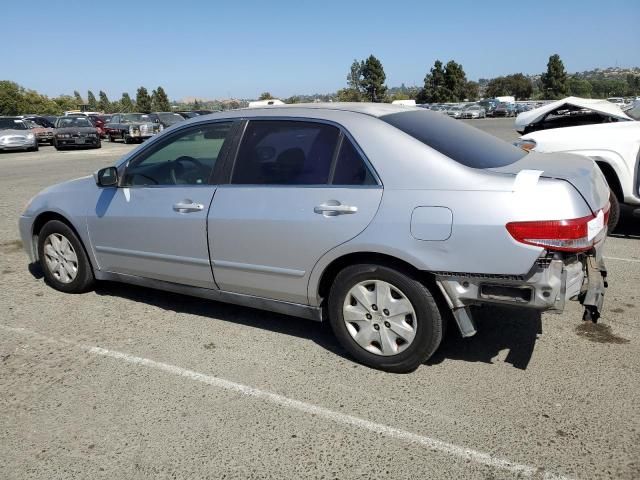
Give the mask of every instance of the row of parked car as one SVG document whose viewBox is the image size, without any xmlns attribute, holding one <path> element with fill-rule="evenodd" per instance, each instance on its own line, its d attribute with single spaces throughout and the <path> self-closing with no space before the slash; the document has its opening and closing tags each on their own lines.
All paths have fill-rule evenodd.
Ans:
<svg viewBox="0 0 640 480">
<path fill-rule="evenodd" d="M 140 142 L 181 121 L 214 112 L 208 110 L 199 110 L 195 111 L 169 112 L 101 114 L 96 112 L 68 112 L 63 116 L 49 116 L 29 115 L 9 117 L 0 117 L 0 150 L 13 150 L 36 151 L 40 145 L 47 144 L 52 145 L 59 150 L 70 148 L 101 148 L 101 139 L 107 139 L 112 142 L 119 141 L 126 143 Z"/>
<path fill-rule="evenodd" d="M 535 102 L 504 102 L 493 99 L 487 99 L 478 102 L 423 104 L 417 106 L 442 113 L 457 119 L 474 119 L 490 117 L 514 117 L 523 112 L 528 111 L 538 106 Z"/>
</svg>

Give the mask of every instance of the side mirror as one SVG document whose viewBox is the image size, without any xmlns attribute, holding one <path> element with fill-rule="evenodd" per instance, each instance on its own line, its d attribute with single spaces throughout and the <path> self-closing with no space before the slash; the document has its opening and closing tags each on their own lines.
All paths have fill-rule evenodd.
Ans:
<svg viewBox="0 0 640 480">
<path fill-rule="evenodd" d="M 118 185 L 118 172 L 116 167 L 111 166 L 98 170 L 94 175 L 96 183 L 99 187 L 113 187 Z"/>
</svg>

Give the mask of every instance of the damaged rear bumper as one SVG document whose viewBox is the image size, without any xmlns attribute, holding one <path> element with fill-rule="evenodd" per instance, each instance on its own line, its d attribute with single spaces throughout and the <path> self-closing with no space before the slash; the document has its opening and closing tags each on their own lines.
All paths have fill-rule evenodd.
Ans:
<svg viewBox="0 0 640 480">
<path fill-rule="evenodd" d="M 485 275 L 468 273 L 436 272 L 436 282 L 449 305 L 463 336 L 470 336 L 476 333 L 469 306 L 488 304 L 500 304 L 561 313 L 567 300 L 579 300 L 585 307 L 584 320 L 597 321 L 602 309 L 606 284 L 606 269 L 601 255 L 594 250 L 593 253 L 576 255 L 546 254 L 538 259 L 529 273 L 525 275 Z"/>
</svg>

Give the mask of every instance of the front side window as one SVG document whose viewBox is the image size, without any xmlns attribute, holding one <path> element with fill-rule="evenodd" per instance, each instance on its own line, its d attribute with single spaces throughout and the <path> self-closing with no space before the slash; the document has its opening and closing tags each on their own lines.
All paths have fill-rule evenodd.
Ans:
<svg viewBox="0 0 640 480">
<path fill-rule="evenodd" d="M 327 184 L 339 133 L 338 128 L 321 123 L 290 121 L 269 121 L 258 120 L 250 122 L 246 129 L 233 171 L 231 184 L 284 185 L 320 185 Z"/>
<path fill-rule="evenodd" d="M 185 185 L 196 185 L 207 184 L 222 150 L 232 125 L 231 121 L 194 127 L 180 132 L 154 147 L 131 161 L 127 167 L 123 179 L 123 186 Z"/>
</svg>

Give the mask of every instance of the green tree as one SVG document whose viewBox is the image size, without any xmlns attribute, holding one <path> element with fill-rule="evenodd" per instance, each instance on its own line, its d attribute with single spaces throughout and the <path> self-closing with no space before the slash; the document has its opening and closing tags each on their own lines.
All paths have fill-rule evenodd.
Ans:
<svg viewBox="0 0 640 480">
<path fill-rule="evenodd" d="M 543 74 L 541 78 L 543 90 L 543 94 L 549 99 L 558 99 L 566 96 L 567 90 L 567 75 L 563 63 L 558 54 L 550 55 L 547 67 L 547 71 Z"/>
<path fill-rule="evenodd" d="M 295 95 L 292 96 L 284 100 L 285 103 L 289 104 L 293 104 L 300 103 L 301 101 L 300 97 Z"/>
<path fill-rule="evenodd" d="M 0 82 L 0 115 L 17 115 L 23 112 L 23 89 L 17 83 L 4 80 Z"/>
<path fill-rule="evenodd" d="M 84 101 L 79 92 L 74 90 L 73 94 L 76 102 L 78 107 L 83 104 L 84 104 Z"/>
<path fill-rule="evenodd" d="M 362 78 L 361 85 L 367 100 L 373 102 L 383 102 L 388 87 L 384 84 L 386 77 L 382 64 L 375 56 L 371 55 L 362 63 Z"/>
<path fill-rule="evenodd" d="M 260 95 L 259 100 L 269 100 L 274 99 L 270 92 L 264 92 Z"/>
<path fill-rule="evenodd" d="M 112 111 L 111 108 L 111 104 L 105 92 L 101 90 L 99 92 L 99 100 L 97 104 L 97 110 L 103 112 L 108 113 Z"/>
<path fill-rule="evenodd" d="M 192 110 L 196 110 L 200 109 L 200 104 L 197 99 L 194 99 Z"/>
<path fill-rule="evenodd" d="M 152 106 L 153 111 L 159 111 L 164 112 L 172 110 L 170 104 L 168 97 L 163 89 L 160 85 L 156 90 L 153 90 L 151 98 Z"/>
<path fill-rule="evenodd" d="M 144 113 L 151 113 L 151 98 L 146 88 L 142 86 L 137 89 L 136 95 L 136 107 L 139 112 Z"/>
<path fill-rule="evenodd" d="M 492 79 L 488 82 L 485 94 L 486 96 L 491 98 L 500 96 L 509 95 L 521 100 L 531 98 L 533 91 L 533 86 L 530 80 L 521 73 L 499 77 Z"/>
<path fill-rule="evenodd" d="M 442 62 L 439 60 L 435 60 L 434 65 L 424 79 L 424 85 L 418 94 L 416 100 L 419 103 L 438 103 L 450 101 L 449 94 L 446 90 L 444 83 L 444 74 L 445 74 Z"/>
<path fill-rule="evenodd" d="M 136 107 L 130 96 L 127 92 L 124 92 L 119 102 L 119 111 L 121 112 L 128 113 L 136 111 Z"/>
<path fill-rule="evenodd" d="M 88 90 L 87 95 L 87 101 L 89 108 L 89 110 L 94 111 L 98 110 L 97 109 L 97 103 L 98 103 L 95 96 L 91 90 Z"/>
<path fill-rule="evenodd" d="M 478 99 L 479 95 L 479 83 L 474 81 L 467 81 L 464 87 L 464 100 L 474 101 L 474 100 Z"/>
<path fill-rule="evenodd" d="M 74 97 L 67 95 L 60 95 L 53 100 L 58 105 L 59 113 L 63 113 L 65 111 L 72 110 L 77 107 L 75 107 L 76 102 Z"/>
<path fill-rule="evenodd" d="M 362 101 L 363 85 L 363 76 L 362 74 L 365 62 L 354 59 L 347 76 L 347 88 L 338 91 L 338 97 L 339 101 L 356 102 Z"/>
<path fill-rule="evenodd" d="M 453 60 L 451 60 L 445 65 L 444 76 L 444 85 L 449 95 L 450 101 L 461 101 L 465 99 L 467 81 L 465 72 L 461 64 L 459 64 Z"/>
<path fill-rule="evenodd" d="M 581 97 L 586 98 L 590 98 L 592 95 L 593 87 L 591 83 L 587 80 L 579 78 L 575 76 L 570 76 L 567 82 L 567 90 L 569 95 Z"/>
</svg>

